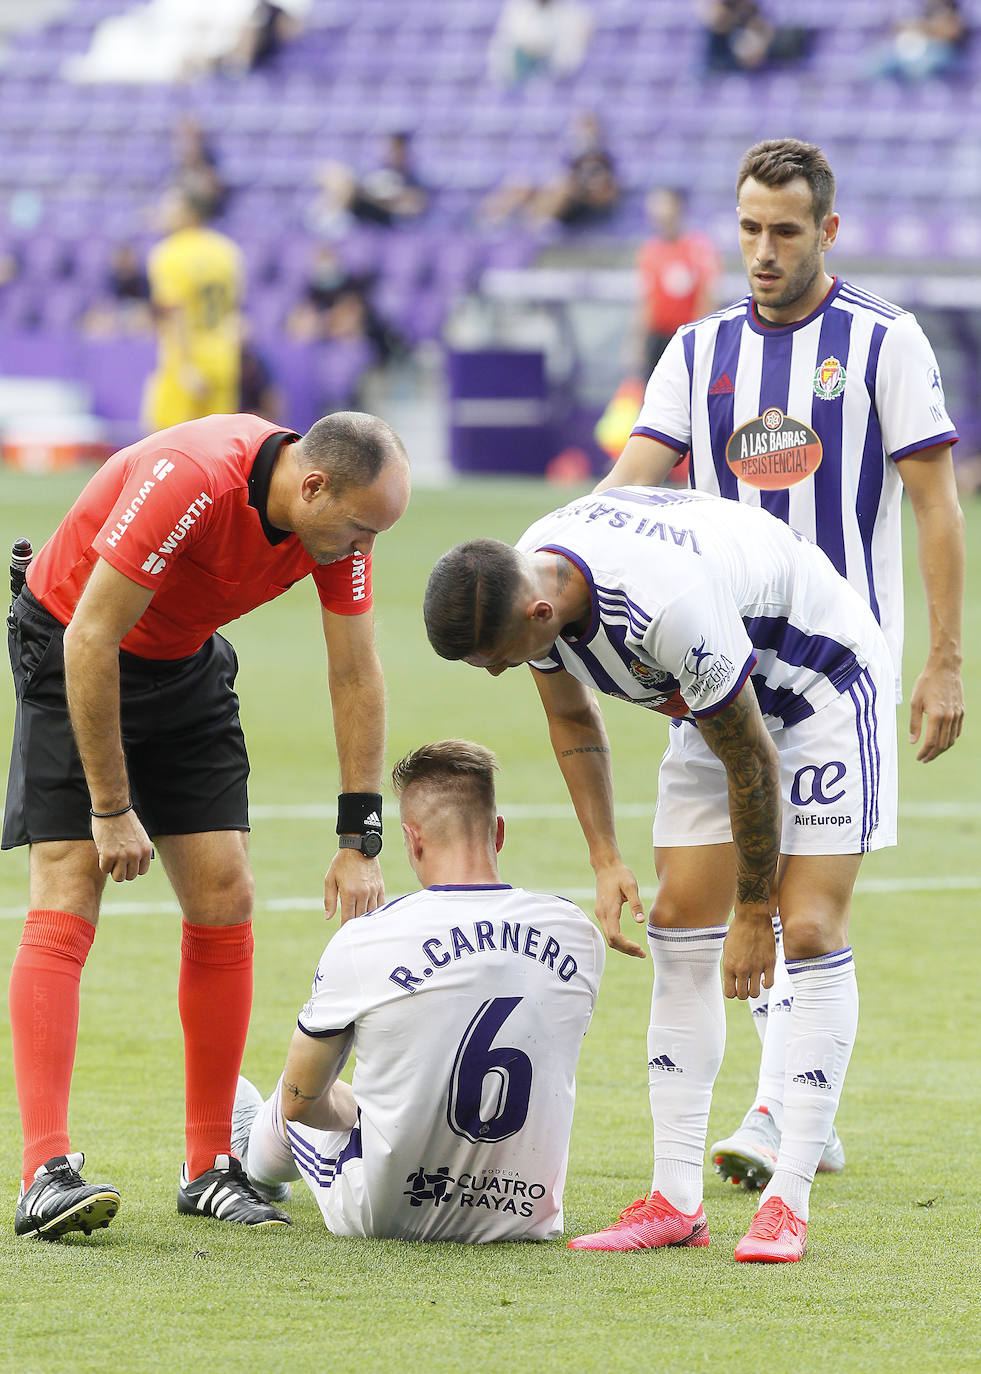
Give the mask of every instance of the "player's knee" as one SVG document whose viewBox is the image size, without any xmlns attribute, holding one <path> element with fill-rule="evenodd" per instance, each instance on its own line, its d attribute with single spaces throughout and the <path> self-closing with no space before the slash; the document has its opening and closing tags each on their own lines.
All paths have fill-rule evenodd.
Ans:
<svg viewBox="0 0 981 1374">
<path fill-rule="evenodd" d="M 94 925 L 98 922 L 100 903 L 106 880 L 99 868 L 97 851 L 93 843 L 75 841 L 57 841 L 32 845 L 30 857 L 30 903 L 32 908 L 68 912 L 78 916 Z"/>
<path fill-rule="evenodd" d="M 195 895 L 191 903 L 185 903 L 183 913 L 185 920 L 193 924 L 212 925 L 231 925 L 245 923 L 252 919 L 254 903 L 254 880 L 250 869 L 246 868 L 208 886 L 203 885 Z"/>
<path fill-rule="evenodd" d="M 662 885 L 657 892 L 651 912 L 650 922 L 653 926 L 663 928 L 690 928 L 715 922 L 702 917 L 699 907 L 690 896 L 680 892 L 676 894 L 668 885 Z"/>
<path fill-rule="evenodd" d="M 784 949 L 785 957 L 790 960 L 804 960 L 818 957 L 845 946 L 847 942 L 847 919 L 839 919 L 836 914 L 828 912 L 810 912 L 788 918 L 787 914 L 782 912 Z"/>
</svg>

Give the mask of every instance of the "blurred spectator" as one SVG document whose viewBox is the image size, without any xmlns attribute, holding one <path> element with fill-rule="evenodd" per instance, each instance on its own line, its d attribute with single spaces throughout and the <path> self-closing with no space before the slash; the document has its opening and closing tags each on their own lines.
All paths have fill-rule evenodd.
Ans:
<svg viewBox="0 0 981 1374">
<path fill-rule="evenodd" d="M 144 403 L 145 419 L 153 431 L 208 414 L 235 413 L 239 407 L 239 378 L 241 343 L 241 300 L 243 292 L 243 269 L 240 251 L 230 239 L 208 227 L 209 207 L 184 187 L 173 187 L 166 193 L 161 208 L 161 221 L 168 235 L 152 249 L 147 267 L 158 337 L 158 368 L 148 380 Z"/>
<path fill-rule="evenodd" d="M 174 130 L 175 181 L 189 192 L 206 209 L 209 219 L 219 215 L 228 203 L 228 189 L 220 175 L 217 157 L 208 137 L 194 116 L 184 115 L 177 120 Z"/>
<path fill-rule="evenodd" d="M 706 38 L 705 65 L 709 71 L 728 72 L 755 71 L 772 62 L 792 61 L 805 55 L 810 46 L 813 31 L 797 27 L 778 27 L 769 20 L 756 0 L 709 0 L 702 8 Z"/>
<path fill-rule="evenodd" d="M 775 29 L 765 18 L 755 0 L 714 0 L 708 7 L 705 20 L 706 38 L 706 68 L 715 71 L 755 70 L 766 62 Z"/>
<path fill-rule="evenodd" d="M 385 362 L 400 346 L 400 340 L 378 315 L 369 296 L 374 277 L 370 275 L 357 275 L 349 272 L 332 246 L 321 244 L 316 248 L 304 297 L 290 312 L 286 326 L 288 335 L 299 342 L 315 342 L 330 339 L 367 339 L 374 345 L 380 362 Z"/>
<path fill-rule="evenodd" d="M 333 161 L 322 164 L 317 174 L 318 190 L 317 198 L 307 217 L 307 223 L 313 231 L 326 237 L 341 237 L 357 221 L 389 227 L 413 221 L 423 214 L 428 204 L 428 193 L 416 176 L 411 163 L 411 135 L 405 131 L 387 135 L 381 165 L 359 180 L 349 166 Z"/>
<path fill-rule="evenodd" d="M 67 57 L 63 70 L 70 79 L 83 82 L 141 83 L 191 80 L 216 69 L 228 56 L 241 48 L 245 61 L 262 41 L 263 19 L 256 16 L 257 0 L 210 0 L 206 3 L 195 3 L 191 0 L 147 0 L 139 4 L 117 4 L 108 6 L 123 12 L 106 15 L 95 24 L 87 52 Z M 310 7 L 310 0 L 274 0 L 275 9 L 303 16 Z M 274 42 L 277 25 L 273 16 L 272 33 Z M 97 3 L 95 10 L 104 10 L 108 7 Z"/>
<path fill-rule="evenodd" d="M 637 260 L 641 289 L 633 353 L 639 371 L 645 378 L 650 375 L 673 334 L 683 325 L 711 312 L 715 288 L 721 273 L 721 258 L 713 242 L 705 233 L 685 228 L 686 197 L 682 190 L 662 187 L 651 192 L 646 201 L 647 213 L 656 235 L 641 245 Z"/>
<path fill-rule="evenodd" d="M 873 57 L 869 75 L 875 77 L 911 81 L 923 80 L 952 72 L 959 64 L 969 37 L 969 29 L 960 9 L 959 0 L 925 0 L 919 16 L 910 16 L 895 23 L 892 36 Z"/>
<path fill-rule="evenodd" d="M 239 76 L 258 69 L 278 53 L 283 46 L 301 34 L 309 4 L 288 3 L 272 3 L 268 0 L 259 0 L 230 50 L 221 57 L 217 65 L 226 75 Z"/>
<path fill-rule="evenodd" d="M 575 71 L 583 61 L 592 27 L 591 17 L 587 9 L 576 0 L 506 0 L 491 40 L 488 55 L 490 74 L 503 84 L 518 84 L 539 71 L 560 77 Z"/>
<path fill-rule="evenodd" d="M 621 190 L 614 160 L 606 145 L 598 117 L 593 112 L 584 112 L 576 118 L 573 131 L 573 150 L 560 174 L 544 186 L 535 187 L 526 183 L 506 183 L 492 192 L 484 199 L 478 212 L 480 218 L 488 223 L 498 223 L 516 214 L 535 228 L 555 224 L 568 227 L 581 227 L 601 223 L 612 215 L 619 205 Z"/>
<path fill-rule="evenodd" d="M 21 268 L 19 256 L 13 249 L 2 247 L 0 251 L 0 288 L 7 286 L 20 276 Z"/>
<path fill-rule="evenodd" d="M 257 348 L 246 330 L 243 335 L 240 358 L 240 410 L 244 413 L 255 414 L 276 424 L 283 423 L 285 409 L 284 397 L 276 385 L 266 359 Z"/>
<path fill-rule="evenodd" d="M 82 320 L 82 330 L 91 337 L 108 337 L 146 333 L 152 329 L 149 281 L 142 260 L 130 243 L 119 243 L 113 247 L 101 295 L 88 310 Z"/>
</svg>

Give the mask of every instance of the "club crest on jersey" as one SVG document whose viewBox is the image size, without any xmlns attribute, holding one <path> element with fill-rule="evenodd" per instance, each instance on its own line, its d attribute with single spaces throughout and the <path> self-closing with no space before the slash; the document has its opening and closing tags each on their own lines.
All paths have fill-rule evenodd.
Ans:
<svg viewBox="0 0 981 1374">
<path fill-rule="evenodd" d="M 814 393 L 819 399 L 832 400 L 841 395 L 845 388 L 846 380 L 846 372 L 840 361 L 832 355 L 822 361 L 815 372 L 813 382 Z"/>
<path fill-rule="evenodd" d="M 641 684 L 652 689 L 658 687 L 667 680 L 669 675 L 663 671 L 651 669 L 635 658 L 628 663 L 628 669 L 632 677 Z"/>
<path fill-rule="evenodd" d="M 750 486 L 763 490 L 781 490 L 800 483 L 813 474 L 820 464 L 823 454 L 822 442 L 816 432 L 804 422 L 786 415 L 778 406 L 768 408 L 759 416 L 742 425 L 731 435 L 726 446 L 726 461 L 736 477 Z"/>
</svg>

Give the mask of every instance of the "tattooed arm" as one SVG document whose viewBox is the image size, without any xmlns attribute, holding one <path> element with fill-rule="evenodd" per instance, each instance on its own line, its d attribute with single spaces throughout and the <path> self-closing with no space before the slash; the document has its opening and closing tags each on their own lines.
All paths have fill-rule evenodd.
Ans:
<svg viewBox="0 0 981 1374">
<path fill-rule="evenodd" d="M 737 877 L 735 913 L 723 951 L 723 970 L 726 996 L 759 996 L 761 975 L 765 986 L 771 986 L 775 954 L 771 918 L 776 902 L 776 876 L 781 836 L 780 766 L 778 753 L 764 724 L 751 682 L 747 682 L 733 702 L 715 715 L 697 722 L 704 741 L 725 766 Z"/>
<path fill-rule="evenodd" d="M 647 920 L 634 875 L 622 861 L 616 838 L 610 748 L 601 712 L 591 691 L 563 670 L 549 674 L 532 672 L 546 712 L 551 742 L 588 846 L 590 862 L 596 875 L 596 915 L 610 947 L 634 957 L 646 958 L 644 948 L 620 935 L 621 908 L 627 902 L 637 922 Z"/>
<path fill-rule="evenodd" d="M 350 1129 L 355 1123 L 357 1114 L 353 1094 L 349 1085 L 338 1078 L 352 1046 L 355 1028 L 351 1025 L 336 1035 L 312 1037 L 297 1029 L 294 1033 L 288 1054 L 281 1085 L 282 1107 L 284 1119 L 327 1130 Z"/>
</svg>

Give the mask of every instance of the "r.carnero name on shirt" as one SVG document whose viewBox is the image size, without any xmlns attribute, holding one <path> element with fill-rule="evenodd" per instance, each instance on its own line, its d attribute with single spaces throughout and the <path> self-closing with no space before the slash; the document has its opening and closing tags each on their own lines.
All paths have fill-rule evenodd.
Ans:
<svg viewBox="0 0 981 1374">
<path fill-rule="evenodd" d="M 455 961 L 488 951 L 506 952 L 537 961 L 549 969 L 564 983 L 569 983 L 579 968 L 572 954 L 564 954 L 558 941 L 533 925 L 503 920 L 498 925 L 488 920 L 477 920 L 465 928 L 453 925 L 445 937 L 433 936 L 423 940 L 414 963 L 415 971 L 403 965 L 394 968 L 388 976 L 393 983 L 409 992 L 416 992 L 432 976 Z"/>
</svg>

